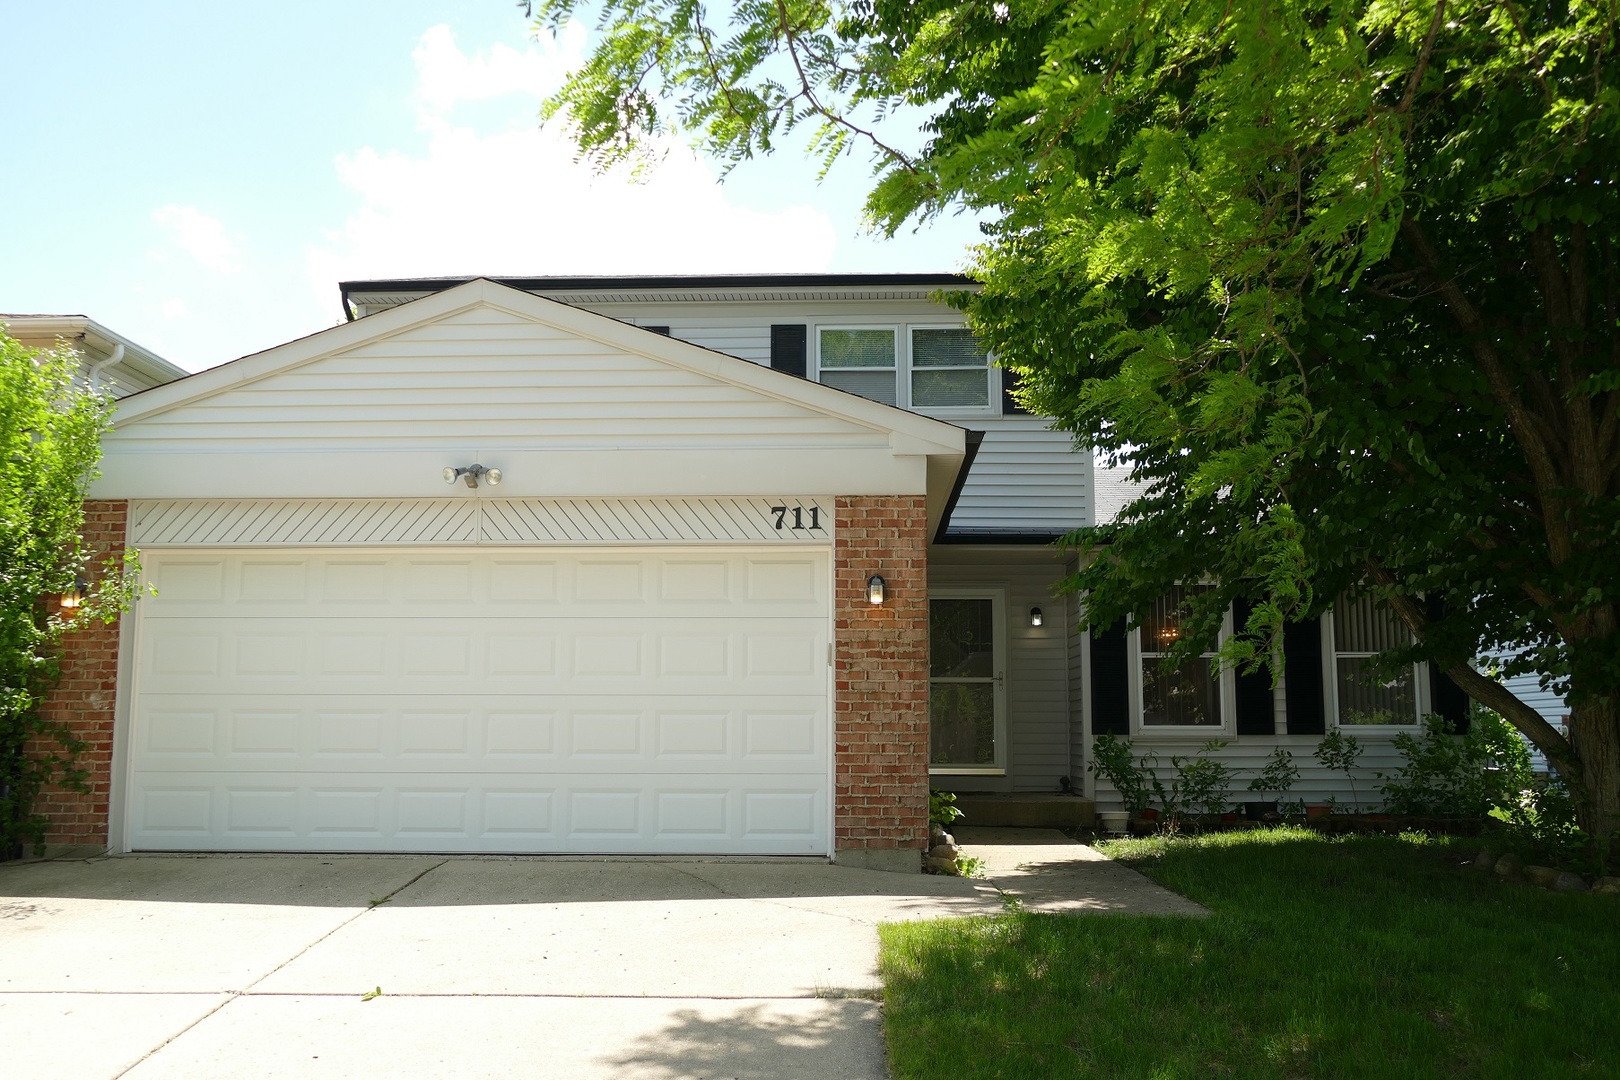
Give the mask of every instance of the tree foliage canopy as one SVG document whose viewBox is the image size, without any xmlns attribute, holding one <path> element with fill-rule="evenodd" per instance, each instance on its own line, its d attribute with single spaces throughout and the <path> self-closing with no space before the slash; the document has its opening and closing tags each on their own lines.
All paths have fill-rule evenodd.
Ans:
<svg viewBox="0 0 1620 1080">
<path fill-rule="evenodd" d="M 44 823 L 33 810 L 33 801 L 43 784 L 81 780 L 73 759 L 82 743 L 68 727 L 43 719 L 39 706 L 58 675 L 51 647 L 65 633 L 89 620 L 111 618 L 125 603 L 130 577 L 123 565 L 99 576 L 96 588 L 71 616 L 50 610 L 49 597 L 76 591 L 77 584 L 92 572 L 80 539 L 84 494 L 99 459 L 99 438 L 108 421 L 111 399 L 75 383 L 79 358 L 69 349 L 40 352 L 29 350 L 0 330 L 0 502 L 0 857 L 20 844 L 42 840 Z"/>
<path fill-rule="evenodd" d="M 1174 582 L 1206 574 L 1220 586 L 1199 597 L 1186 649 L 1207 645 L 1228 602 L 1243 592 L 1261 601 L 1228 659 L 1265 657 L 1284 620 L 1313 614 L 1358 582 L 1377 589 L 1417 634 L 1416 649 L 1525 731 L 1564 769 L 1599 834 L 1620 831 L 1620 270 L 1620 113 L 1614 64 L 1617 4 L 1422 0 L 1139 0 L 1135 3 L 747 0 L 714 17 L 697 0 L 601 0 L 597 48 L 549 106 L 574 122 L 582 151 L 601 163 L 636 153 L 650 134 L 679 129 L 728 162 L 771 150 L 785 131 L 804 126 L 828 162 L 865 140 L 877 165 L 868 211 L 884 229 L 966 205 L 989 219 L 974 265 L 984 289 L 963 301 L 970 322 L 1003 363 L 1021 372 L 1028 402 L 1088 445 L 1131 465 L 1146 491 L 1117 522 L 1073 537 L 1092 557 L 1075 580 L 1094 625 L 1140 610 Z M 1574 746 L 1469 661 L 1521 649 L 1508 671 L 1542 670 L 1571 695 Z M 924 114 L 923 143 L 911 150 L 886 140 L 882 117 L 902 106 Z M 581 8 L 575 0 L 539 0 L 538 20 L 554 27 Z"/>
</svg>

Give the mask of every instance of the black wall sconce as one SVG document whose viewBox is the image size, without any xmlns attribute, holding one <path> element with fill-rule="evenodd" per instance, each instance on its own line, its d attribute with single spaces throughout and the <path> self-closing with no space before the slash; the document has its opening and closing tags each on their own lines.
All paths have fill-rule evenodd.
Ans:
<svg viewBox="0 0 1620 1080">
<path fill-rule="evenodd" d="M 872 605 L 880 605 L 884 603 L 885 599 L 886 581 L 881 575 L 874 574 L 867 580 L 867 598 Z"/>
<path fill-rule="evenodd" d="M 60 596 L 58 605 L 65 611 L 74 611 L 82 607 L 88 586 L 84 577 L 78 576 L 71 589 Z"/>
<path fill-rule="evenodd" d="M 1029 614 L 1030 625 L 1033 627 L 1039 627 L 1043 626 L 1044 620 L 1043 610 L 1039 607 L 1031 607 Z"/>
</svg>

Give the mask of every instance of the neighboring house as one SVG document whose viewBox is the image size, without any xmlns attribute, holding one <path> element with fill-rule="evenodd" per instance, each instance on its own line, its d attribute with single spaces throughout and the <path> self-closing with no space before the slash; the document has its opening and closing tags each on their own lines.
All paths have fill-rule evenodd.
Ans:
<svg viewBox="0 0 1620 1080">
<path fill-rule="evenodd" d="M 1001 795 L 1077 790 L 1115 808 L 1084 770 L 1094 735 L 1113 730 L 1168 758 L 1220 736 L 1233 763 L 1256 768 L 1277 744 L 1290 746 L 1308 775 L 1298 795 L 1330 790 L 1309 752 L 1328 725 L 1361 720 L 1369 771 L 1390 765 L 1389 739 L 1458 699 L 1422 667 L 1380 689 L 1354 682 L 1354 671 L 1395 629 L 1363 606 L 1290 631 L 1285 684 L 1160 665 L 1154 645 L 1176 633 L 1168 608 L 1151 613 L 1143 631 L 1076 634 L 1078 602 L 1052 592 L 1069 569 L 1054 539 L 1097 518 L 1091 457 L 1012 401 L 1007 383 L 936 294 L 975 287 L 959 275 L 890 275 L 355 281 L 342 286 L 349 323 L 122 401 L 90 507 L 98 544 L 137 546 L 156 596 L 143 596 L 118 627 L 85 633 L 75 648 L 117 656 L 116 701 L 84 714 L 98 794 L 60 816 L 52 840 L 143 850 L 248 850 L 822 854 L 850 864 L 916 870 L 926 837 L 927 786 Z"/>
<path fill-rule="evenodd" d="M 56 348 L 59 343 L 72 347 L 81 358 L 80 378 L 91 388 L 104 389 L 117 399 L 184 377 L 186 371 L 83 315 L 0 314 L 0 323 L 9 335 L 27 347 L 40 350 Z"/>
</svg>

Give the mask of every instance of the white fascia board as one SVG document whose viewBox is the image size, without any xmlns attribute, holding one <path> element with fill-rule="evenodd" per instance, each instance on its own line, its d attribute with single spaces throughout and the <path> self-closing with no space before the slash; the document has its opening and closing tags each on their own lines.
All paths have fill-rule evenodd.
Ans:
<svg viewBox="0 0 1620 1080">
<path fill-rule="evenodd" d="M 116 428 L 408 330 L 483 304 L 574 334 L 879 431 L 888 432 L 897 452 L 961 457 L 965 452 L 965 432 L 957 426 L 868 400 L 676 339 L 652 333 L 599 314 L 481 279 L 351 322 L 130 397 L 121 403 L 113 421 Z"/>
<path fill-rule="evenodd" d="M 439 449 L 415 451 L 348 451 L 336 456 L 323 451 L 124 451 L 106 455 L 88 497 L 125 499 L 426 498 L 605 497 L 814 496 L 927 494 L 942 507 L 955 475 L 947 459 L 894 454 L 885 449 L 767 449 L 742 455 L 734 450 L 515 450 L 469 446 L 459 455 Z M 439 475 L 446 465 L 480 461 L 503 470 L 503 481 L 498 488 L 446 487 Z"/>
<path fill-rule="evenodd" d="M 125 357 L 113 370 L 126 367 L 154 381 L 164 382 L 185 377 L 189 373 L 140 345 L 85 316 L 79 315 L 16 315 L 5 320 L 14 336 L 34 340 L 57 340 L 79 341 L 97 354 L 87 358 L 93 360 L 111 355 L 116 345 L 124 345 Z"/>
</svg>

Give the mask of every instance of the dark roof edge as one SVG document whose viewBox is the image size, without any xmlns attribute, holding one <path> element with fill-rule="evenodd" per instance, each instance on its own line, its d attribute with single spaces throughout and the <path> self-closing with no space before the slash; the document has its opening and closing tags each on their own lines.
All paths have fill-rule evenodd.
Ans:
<svg viewBox="0 0 1620 1080">
<path fill-rule="evenodd" d="M 935 544 L 968 545 L 1052 545 L 1065 536 L 1068 532 L 1043 529 L 1024 530 L 993 530 L 954 532 L 942 532 L 935 537 Z"/>
<path fill-rule="evenodd" d="M 965 439 L 965 454 L 942 513 L 940 523 L 935 535 L 935 543 L 945 542 L 945 536 L 950 524 L 951 518 L 965 484 L 967 477 L 982 443 L 985 432 L 978 430 L 964 429 Z"/>
<path fill-rule="evenodd" d="M 484 278 L 523 291 L 558 291 L 563 292 L 617 289 L 661 290 L 732 288 L 795 288 L 911 286 L 974 286 L 979 282 L 969 275 L 956 273 L 865 273 L 823 274 L 776 274 L 504 277 L 483 275 L 456 277 L 353 280 L 338 283 L 345 312 L 352 319 L 349 302 L 351 293 L 386 291 L 438 292 Z"/>
</svg>

